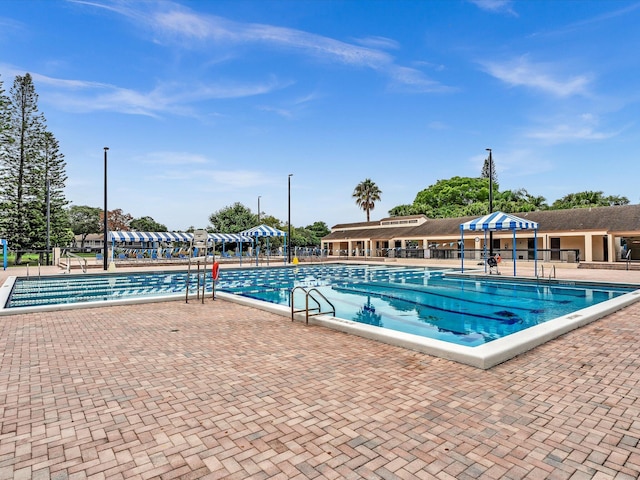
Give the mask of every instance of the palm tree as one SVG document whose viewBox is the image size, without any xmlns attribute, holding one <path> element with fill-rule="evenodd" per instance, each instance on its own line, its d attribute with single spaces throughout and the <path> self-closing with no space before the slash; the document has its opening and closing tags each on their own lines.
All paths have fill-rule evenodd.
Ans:
<svg viewBox="0 0 640 480">
<path fill-rule="evenodd" d="M 367 213 L 367 222 L 370 222 L 370 211 L 375 208 L 375 202 L 381 200 L 381 193 L 382 193 L 378 187 L 371 179 L 368 178 L 356 186 L 352 195 L 356 200 L 357 205 Z"/>
</svg>

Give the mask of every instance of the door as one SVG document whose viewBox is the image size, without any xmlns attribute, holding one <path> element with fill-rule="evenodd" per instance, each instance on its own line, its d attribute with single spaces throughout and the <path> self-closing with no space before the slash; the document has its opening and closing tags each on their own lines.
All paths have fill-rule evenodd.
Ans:
<svg viewBox="0 0 640 480">
<path fill-rule="evenodd" d="M 528 240 L 528 244 L 527 249 L 528 247 L 528 253 L 527 257 L 529 260 L 533 260 L 535 256 L 535 239 L 533 238 L 529 238 Z"/>
<path fill-rule="evenodd" d="M 560 260 L 560 238 L 556 237 L 552 237 L 551 239 L 550 237 L 551 260 Z"/>
</svg>

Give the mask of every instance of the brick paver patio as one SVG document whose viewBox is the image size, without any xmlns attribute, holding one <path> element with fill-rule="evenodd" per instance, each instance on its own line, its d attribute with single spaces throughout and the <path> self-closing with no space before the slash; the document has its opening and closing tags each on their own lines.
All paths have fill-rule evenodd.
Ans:
<svg viewBox="0 0 640 480">
<path fill-rule="evenodd" d="M 278 316 L 228 302 L 207 300 L 206 304 L 173 302 L 0 317 L 0 479 L 169 478 L 196 479 L 324 479 L 564 479 L 637 479 L 640 475 L 640 345 L 638 341 L 639 303 L 486 371 L 314 326 L 305 326 Z"/>
</svg>

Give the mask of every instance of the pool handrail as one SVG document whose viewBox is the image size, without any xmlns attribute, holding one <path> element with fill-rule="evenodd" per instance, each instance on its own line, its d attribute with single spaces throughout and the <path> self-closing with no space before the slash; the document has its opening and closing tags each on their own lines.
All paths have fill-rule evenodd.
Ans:
<svg viewBox="0 0 640 480">
<path fill-rule="evenodd" d="M 67 258 L 67 272 L 70 268 L 71 262 L 71 258 L 75 258 L 77 259 L 81 269 L 82 269 L 83 273 L 87 273 L 87 259 L 85 258 L 68 251 L 66 252 Z M 82 260 L 84 260 L 84 265 L 82 264 Z"/>
<path fill-rule="evenodd" d="M 309 320 L 309 316 L 322 315 L 331 313 L 334 317 L 336 313 L 335 306 L 315 287 L 308 290 L 302 286 L 297 286 L 290 290 L 291 317 L 292 323 L 294 320 L 294 314 L 297 313 L 305 312 L 305 322 L 308 326 Z M 300 288 L 305 294 L 305 309 L 295 310 L 294 307 L 294 291 Z M 323 312 L 319 301 L 311 294 L 316 293 L 331 307 L 331 312 L 327 311 Z M 310 314 L 309 302 L 309 298 L 314 301 L 317 306 L 311 310 L 317 313 Z"/>
</svg>

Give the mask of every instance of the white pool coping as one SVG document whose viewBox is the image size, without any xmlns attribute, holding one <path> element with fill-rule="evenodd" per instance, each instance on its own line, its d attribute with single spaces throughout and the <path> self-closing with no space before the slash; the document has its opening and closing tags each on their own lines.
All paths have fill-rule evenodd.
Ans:
<svg viewBox="0 0 640 480">
<path fill-rule="evenodd" d="M 309 316 L 309 324 L 321 326 L 388 344 L 417 351 L 482 369 L 488 369 L 573 330 L 588 324 L 628 306 L 640 300 L 640 289 L 615 298 L 556 318 L 526 329 L 475 347 L 465 346 L 339 318 L 326 315 Z M 46 305 L 0 309 L 0 316 L 50 311 L 59 311 L 110 306 L 185 300 L 185 293 L 168 295 L 128 298 L 105 301 L 86 302 L 70 304 Z M 216 298 L 240 304 L 286 317 L 291 318 L 291 307 L 275 304 L 224 292 L 216 292 Z M 17 277 L 13 276 L 7 279 L 0 289 L 0 305 L 5 306 Z M 605 282 L 577 282 L 558 282 L 558 284 L 569 283 L 573 285 L 587 284 L 592 286 L 599 283 L 613 285 Z M 298 321 L 305 321 L 305 313 L 296 313 L 293 317 Z M 188 299 L 192 302 L 201 301 L 191 294 Z"/>
<path fill-rule="evenodd" d="M 573 330 L 613 313 L 640 300 L 640 289 L 606 301 L 571 313 L 478 346 L 470 347 L 379 327 L 325 315 L 309 316 L 309 323 L 393 345 L 417 351 L 482 369 L 488 369 Z M 291 311 L 290 307 L 270 303 L 221 292 L 216 297 L 291 318 Z M 294 319 L 305 322 L 305 313 L 296 313 Z"/>
</svg>

